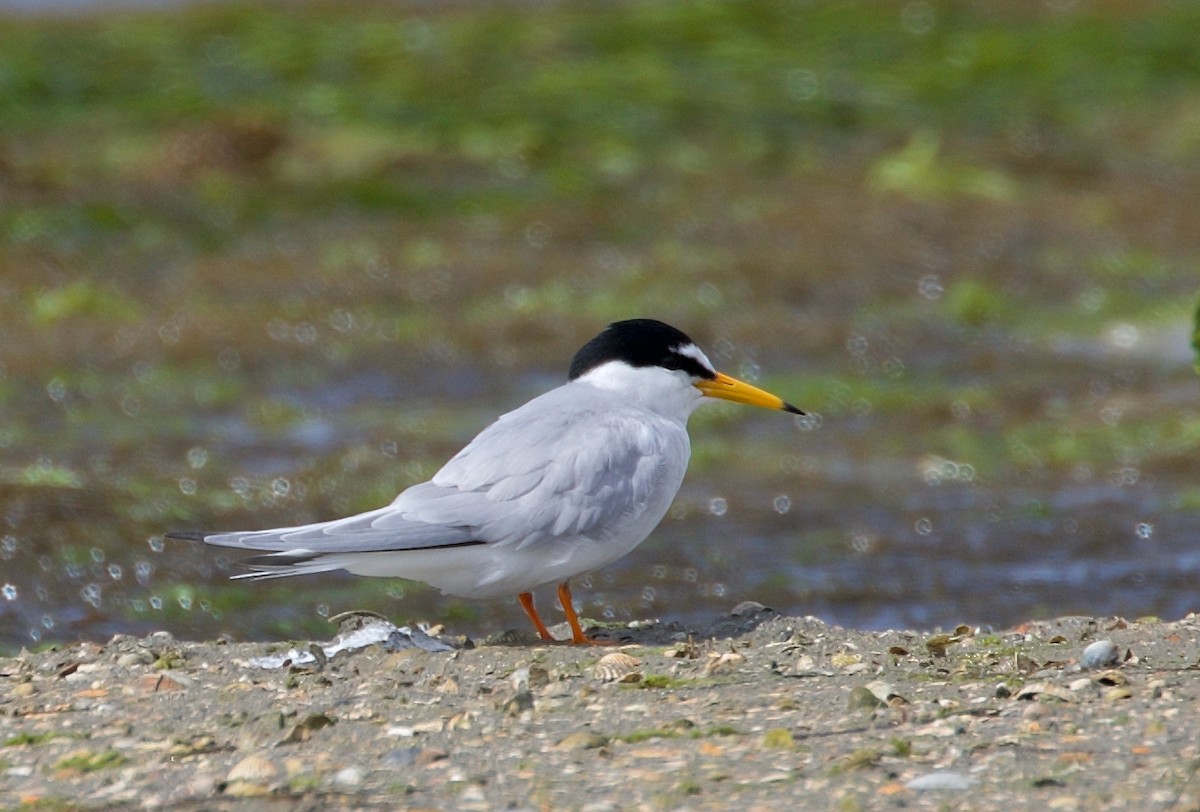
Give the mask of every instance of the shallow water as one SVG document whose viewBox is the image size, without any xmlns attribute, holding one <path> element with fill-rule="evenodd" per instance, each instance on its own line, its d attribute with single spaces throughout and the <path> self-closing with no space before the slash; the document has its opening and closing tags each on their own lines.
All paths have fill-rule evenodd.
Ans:
<svg viewBox="0 0 1200 812">
<path fill-rule="evenodd" d="M 725 405 L 692 418 L 693 466 L 668 519 L 636 552 L 574 586 L 585 616 L 706 621 L 744 599 L 860 627 L 993 625 L 1068 613 L 1179 616 L 1193 609 L 1200 556 L 1200 388 L 1189 343 L 1200 256 L 1194 113 L 1191 6 L 1126 17 L 1119 9 L 1043 9 L 1009 21 L 975 8 L 914 23 L 906 5 L 824 6 L 801 19 L 773 3 L 713 5 L 709 17 L 664 4 L 622 4 L 584 18 L 565 6 L 487 8 L 486 13 L 313 4 L 302 12 L 236 5 L 69 19 L 1 20 L 9 44 L 0 57 L 0 388 L 0 647 L 163 628 L 185 636 L 257 638 L 329 637 L 323 617 L 357 607 L 475 635 L 527 623 L 515 601 L 461 602 L 410 583 L 338 576 L 234 584 L 231 553 L 161 538 L 172 529 L 250 529 L 328 519 L 376 507 L 427 476 L 498 414 L 559 383 L 576 348 L 611 319 L 653 315 L 689 331 L 722 371 L 757 382 L 814 414 L 806 419 Z"/>
<path fill-rule="evenodd" d="M 1178 617 L 1196 608 L 1194 583 L 1200 572 L 1200 511 L 1182 502 L 1193 489 L 1190 465 L 1146 473 L 1132 467 L 1101 469 L 1083 461 L 1067 476 L 991 464 L 924 457 L 919 431 L 898 442 L 886 416 L 820 416 L 820 424 L 755 410 L 718 407 L 718 420 L 695 420 L 692 433 L 697 455 L 708 461 L 690 475 L 670 515 L 646 543 L 625 559 L 577 581 L 575 593 L 585 615 L 600 619 L 668 618 L 701 622 L 744 599 L 754 599 L 785 612 L 814 614 L 832 622 L 866 628 L 952 626 L 962 622 L 1000 627 L 1038 616 L 1076 614 Z M 229 584 L 237 554 L 183 542 L 164 542 L 158 532 L 178 528 L 130 520 L 106 503 L 105 489 L 125 474 L 112 462 L 104 475 L 86 475 L 87 484 L 9 486 L 4 494 L 8 531 L 2 541 L 5 645 L 164 627 L 181 634 L 251 638 L 320 633 L 319 618 L 351 608 L 372 608 L 402 620 L 447 621 L 458 632 L 479 634 L 525 623 L 516 601 L 467 602 L 446 598 L 416 584 L 333 575 L 274 582 Z M 360 442 L 379 427 L 355 425 L 355 409 L 364 404 L 405 415 L 404 396 L 380 373 L 337 388 L 287 394 L 299 409 L 320 412 L 275 435 L 233 419 L 197 414 L 191 424 L 198 444 L 160 472 L 178 480 L 185 498 L 220 489 L 241 504 L 239 528 L 312 519 L 313 493 L 358 489 L 355 457 L 378 456 L 361 478 L 371 480 L 377 468 L 405 469 L 403 450 L 385 442 L 367 453 Z M 497 377 L 480 381 L 476 369 L 462 376 L 479 395 L 456 397 L 440 385 L 421 393 L 429 404 L 448 404 L 469 414 L 460 423 L 485 422 L 488 403 L 516 404 L 541 378 L 516 391 Z M 1158 359 L 1124 360 L 1125 369 L 1141 366 L 1138 398 L 1162 402 L 1198 391 L 1187 367 Z M 223 483 L 203 476 L 217 458 L 235 475 Z M 1083 367 L 1078 388 L 1086 392 L 1104 358 Z M 403 477 L 415 479 L 430 472 L 419 466 Z M 348 471 L 322 474 L 330 461 Z"/>
</svg>

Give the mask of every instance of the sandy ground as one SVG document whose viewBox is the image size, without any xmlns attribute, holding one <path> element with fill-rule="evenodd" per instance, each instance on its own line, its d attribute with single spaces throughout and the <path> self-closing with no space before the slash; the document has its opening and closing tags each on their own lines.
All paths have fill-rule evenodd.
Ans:
<svg viewBox="0 0 1200 812">
<path fill-rule="evenodd" d="M 388 650 L 377 644 L 303 666 L 257 667 L 251 660 L 293 645 L 178 641 L 163 632 L 0 659 L 0 806 L 7 808 L 375 809 L 837 809 L 1200 810 L 1200 617 L 1171 622 L 1070 617 L 991 634 L 963 627 L 943 633 L 852 631 L 746 604 L 702 630 L 648 622 L 604 633 L 618 644 L 605 647 L 549 646 L 511 638 L 452 651 Z"/>
</svg>

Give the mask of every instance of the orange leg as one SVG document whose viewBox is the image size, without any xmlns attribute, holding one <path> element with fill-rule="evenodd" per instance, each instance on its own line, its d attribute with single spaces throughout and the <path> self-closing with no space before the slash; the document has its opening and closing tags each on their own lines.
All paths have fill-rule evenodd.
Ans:
<svg viewBox="0 0 1200 812">
<path fill-rule="evenodd" d="M 564 581 L 558 587 L 558 596 L 560 604 L 572 631 L 572 643 L 577 644 L 587 644 L 593 642 L 584 635 L 580 622 L 573 606 L 573 601 L 568 581 Z"/>
<path fill-rule="evenodd" d="M 573 606 L 572 597 L 568 581 L 564 581 L 558 587 L 558 599 L 572 631 L 572 643 L 576 644 L 597 645 L 603 646 L 608 645 L 616 645 L 615 641 L 599 640 L 587 637 L 583 632 L 582 627 Z"/>
<path fill-rule="evenodd" d="M 518 594 L 518 599 L 522 607 L 533 623 L 541 639 L 549 641 L 555 640 L 548 630 L 535 609 L 533 599 L 532 593 L 528 592 Z M 573 628 L 577 625 L 577 620 L 574 621 Z M 573 611 L 571 616 L 573 619 Z"/>
</svg>

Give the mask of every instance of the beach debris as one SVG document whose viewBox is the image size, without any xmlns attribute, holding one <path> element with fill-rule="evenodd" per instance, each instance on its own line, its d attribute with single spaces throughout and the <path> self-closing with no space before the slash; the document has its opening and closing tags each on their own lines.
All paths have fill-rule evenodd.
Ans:
<svg viewBox="0 0 1200 812">
<path fill-rule="evenodd" d="M 870 710 L 885 706 L 885 701 L 877 697 L 868 687 L 860 685 L 855 687 L 851 690 L 847 700 L 847 707 L 851 710 L 865 709 Z"/>
<path fill-rule="evenodd" d="M 602 682 L 622 682 L 626 683 L 640 681 L 642 676 L 639 670 L 641 660 L 623 652 L 618 651 L 609 653 L 600 658 L 592 669 L 592 676 Z"/>
<path fill-rule="evenodd" d="M 1035 682 L 1023 686 L 1016 694 L 1017 700 L 1030 700 L 1072 702 L 1074 698 L 1069 690 L 1048 682 Z"/>
<path fill-rule="evenodd" d="M 382 644 L 389 651 L 416 649 L 428 651 L 453 651 L 456 647 L 443 639 L 430 634 L 428 628 L 422 625 L 397 627 L 390 621 L 374 613 L 356 612 L 336 615 L 337 620 L 352 620 L 351 627 L 326 643 L 312 644 L 305 650 L 293 648 L 286 652 L 252 658 L 247 663 L 252 667 L 267 669 L 313 665 L 323 668 L 326 661 L 342 651 L 354 651 L 371 645 Z M 317 656 L 318 649 L 322 656 Z"/>
<path fill-rule="evenodd" d="M 1119 648 L 1110 640 L 1104 639 L 1093 642 L 1085 648 L 1080 659 L 1080 666 L 1085 670 L 1092 670 L 1110 667 L 1118 663 L 1120 656 Z"/>
<path fill-rule="evenodd" d="M 294 726 L 289 732 L 278 744 L 280 745 L 306 742 L 312 737 L 312 733 L 336 723 L 333 719 L 321 713 L 316 713 L 308 716 Z"/>
<path fill-rule="evenodd" d="M 709 658 L 704 667 L 704 675 L 709 676 L 719 673 L 732 671 L 744 663 L 746 659 L 744 655 L 733 651 L 730 651 L 722 653 L 710 652 Z"/>
<path fill-rule="evenodd" d="M 269 794 L 278 778 L 279 771 L 270 760 L 258 754 L 251 754 L 235 764 L 225 778 L 223 792 L 227 795 L 238 797 L 248 797 Z"/>
<path fill-rule="evenodd" d="M 909 780 L 905 786 L 910 789 L 919 791 L 940 790 L 947 790 L 962 791 L 971 789 L 977 782 L 974 778 L 961 773 L 950 771 L 935 771 Z"/>
</svg>

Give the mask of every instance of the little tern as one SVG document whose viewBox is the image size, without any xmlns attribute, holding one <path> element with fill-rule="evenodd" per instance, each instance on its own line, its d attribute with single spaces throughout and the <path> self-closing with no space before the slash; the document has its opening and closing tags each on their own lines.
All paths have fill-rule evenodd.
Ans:
<svg viewBox="0 0 1200 812">
<path fill-rule="evenodd" d="M 568 382 L 497 418 L 426 482 L 407 488 L 386 507 L 336 520 L 270 530 L 219 533 L 169 532 L 170 537 L 267 552 L 241 561 L 250 571 L 232 577 L 258 579 L 343 570 L 359 575 L 420 580 L 447 593 L 472 599 L 516 594 L 542 640 L 555 640 L 534 608 L 532 590 L 554 583 L 575 644 L 596 643 L 585 635 L 573 605 L 569 579 L 618 560 L 639 545 L 660 522 L 680 488 L 691 453 L 686 420 L 705 399 L 717 399 L 804 414 L 775 395 L 717 371 L 699 347 L 682 331 L 654 319 L 636 319 L 613 323 L 579 350 L 570 365 Z"/>
</svg>

